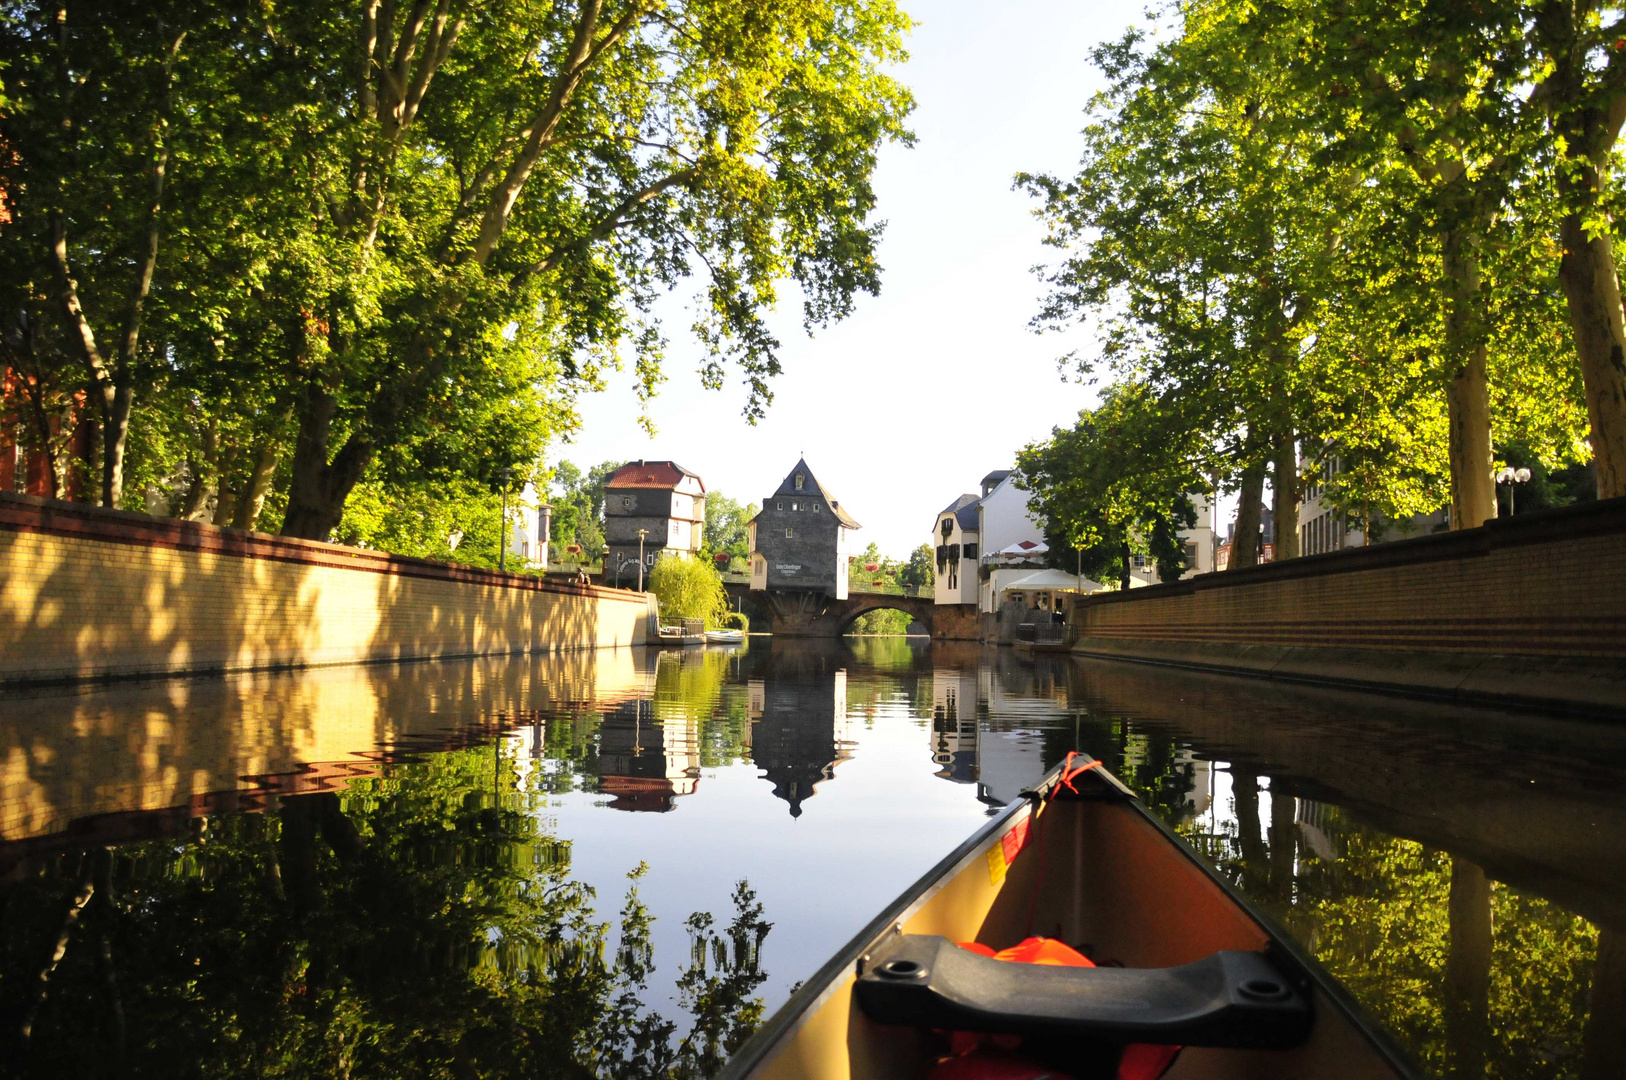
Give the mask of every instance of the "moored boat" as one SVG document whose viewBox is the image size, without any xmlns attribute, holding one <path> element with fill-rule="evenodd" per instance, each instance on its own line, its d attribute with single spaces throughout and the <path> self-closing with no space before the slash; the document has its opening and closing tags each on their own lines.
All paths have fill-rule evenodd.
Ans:
<svg viewBox="0 0 1626 1080">
<path fill-rule="evenodd" d="M 744 642 L 746 636 L 744 631 L 735 629 L 705 631 L 705 641 L 709 644 L 738 644 Z"/>
<path fill-rule="evenodd" d="M 1035 790 L 1009 805 L 907 891 L 800 988 L 736 1053 L 720 1076 L 732 1080 L 870 1080 L 883 1077 L 934 1080 L 1063 1080 L 1101 1077 L 1122 1080 L 1261 1080 L 1413 1077 L 1417 1070 L 1332 978 L 1273 927 L 1096 761 L 1071 754 Z"/>
</svg>

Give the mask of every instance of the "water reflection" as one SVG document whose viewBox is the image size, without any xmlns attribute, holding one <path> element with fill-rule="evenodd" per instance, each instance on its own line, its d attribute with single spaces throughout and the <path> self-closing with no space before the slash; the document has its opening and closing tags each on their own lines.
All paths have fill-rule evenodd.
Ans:
<svg viewBox="0 0 1626 1080">
<path fill-rule="evenodd" d="M 1626 845 L 1626 732 L 1604 727 L 1005 651 L 867 638 L 856 643 L 754 642 L 748 650 L 641 651 L 347 669 L 6 698 L 0 705 L 1 1070 L 38 1077 L 137 1073 L 518 1076 L 703 1076 L 836 947 L 954 843 L 1075 747 L 1100 757 L 1242 891 L 1321 960 L 1432 1074 L 1469 1077 L 1626 1076 Z"/>
</svg>

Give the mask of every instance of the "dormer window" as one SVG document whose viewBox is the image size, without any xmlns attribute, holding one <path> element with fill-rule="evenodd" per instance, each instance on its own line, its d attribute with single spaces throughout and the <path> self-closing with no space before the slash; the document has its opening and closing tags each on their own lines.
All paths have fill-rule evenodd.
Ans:
<svg viewBox="0 0 1626 1080">
<path fill-rule="evenodd" d="M 799 491 L 804 489 L 805 481 L 805 474 L 801 473 L 797 473 L 795 477 L 795 489 Z"/>
</svg>

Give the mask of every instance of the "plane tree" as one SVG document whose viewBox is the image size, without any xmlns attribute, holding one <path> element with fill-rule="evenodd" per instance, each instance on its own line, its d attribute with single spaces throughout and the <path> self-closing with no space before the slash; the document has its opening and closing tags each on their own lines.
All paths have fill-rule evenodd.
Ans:
<svg viewBox="0 0 1626 1080">
<path fill-rule="evenodd" d="M 754 421 L 768 405 L 780 347 L 764 320 L 786 279 L 796 282 L 808 330 L 848 314 L 858 294 L 879 289 L 872 174 L 881 144 L 908 140 L 909 93 L 882 69 L 899 58 L 908 20 L 890 0 L 803 0 L 722 5 L 696 0 L 338 2 L 250 9 L 202 0 L 111 9 L 88 2 L 13 5 L 0 23 L 11 109 L 3 120 L 16 218 L 0 234 L 18 255 L 7 267 L 66 329 L 102 415 L 103 502 L 120 503 L 123 449 L 144 400 L 172 421 L 147 449 L 176 478 L 177 503 L 213 494 L 216 520 L 252 520 L 268 504 L 285 535 L 326 538 L 340 524 L 350 495 L 364 480 L 388 492 L 496 485 L 503 468 L 533 480 L 547 438 L 573 428 L 575 394 L 601 387 L 608 371 L 630 360 L 645 396 L 657 388 L 665 340 L 656 300 L 687 280 L 698 283 L 694 327 L 707 355 L 701 376 L 714 387 L 737 371 Z"/>
<path fill-rule="evenodd" d="M 1044 201 L 1038 212 L 1049 228 L 1046 242 L 1064 253 L 1045 278 L 1050 288 L 1035 324 L 1046 329 L 1081 321 L 1097 328 L 1100 350 L 1066 357 L 1083 377 L 1145 384 L 1153 400 L 1179 403 L 1172 413 L 1203 446 L 1203 470 L 1239 491 L 1239 529 L 1258 529 L 1265 473 L 1272 468 L 1280 543 L 1289 555 L 1296 542 L 1297 440 L 1306 423 L 1304 344 L 1335 245 L 1328 231 L 1347 184 L 1311 164 L 1302 136 L 1283 122 L 1270 85 L 1215 79 L 1211 66 L 1178 41 L 1153 48 L 1136 32 L 1095 53 L 1111 84 L 1094 102 L 1081 168 L 1073 178 L 1018 176 L 1018 181 Z"/>
</svg>

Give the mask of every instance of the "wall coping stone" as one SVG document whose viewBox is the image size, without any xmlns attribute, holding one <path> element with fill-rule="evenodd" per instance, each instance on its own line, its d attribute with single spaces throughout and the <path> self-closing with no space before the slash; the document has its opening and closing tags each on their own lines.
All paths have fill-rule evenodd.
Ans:
<svg viewBox="0 0 1626 1080">
<path fill-rule="evenodd" d="M 645 593 L 599 585 L 589 585 L 360 549 L 333 543 L 294 538 L 32 496 L 0 493 L 0 531 L 41 533 L 61 537 L 127 545 L 210 553 L 224 556 L 268 560 L 512 589 L 645 603 Z"/>
</svg>

